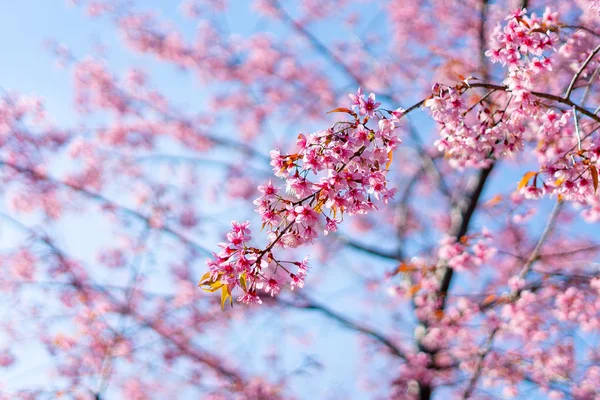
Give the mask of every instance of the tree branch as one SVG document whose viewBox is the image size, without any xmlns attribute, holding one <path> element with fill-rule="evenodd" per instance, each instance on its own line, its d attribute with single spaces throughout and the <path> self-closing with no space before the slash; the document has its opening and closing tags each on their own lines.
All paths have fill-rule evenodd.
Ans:
<svg viewBox="0 0 600 400">
<path fill-rule="evenodd" d="M 301 303 L 296 303 L 277 298 L 278 303 L 301 309 L 316 311 L 327 317 L 336 321 L 343 325 L 345 327 L 352 330 L 365 334 L 386 347 L 392 354 L 402 359 L 406 359 L 405 353 L 390 340 L 380 333 L 371 328 L 352 321 L 340 314 L 323 305 L 309 299 L 306 295 L 300 294 L 298 296 L 305 302 Z"/>
<path fill-rule="evenodd" d="M 598 45 L 590 54 L 583 63 L 573 77 L 569 85 L 565 94 L 565 99 L 568 100 L 574 88 L 576 82 L 585 69 L 591 61 L 596 54 L 600 51 L 600 45 Z"/>
<path fill-rule="evenodd" d="M 399 261 L 403 258 L 397 252 L 393 252 L 380 249 L 358 242 L 350 238 L 343 236 L 337 236 L 337 239 L 345 245 L 353 249 L 364 252 L 371 255 L 389 260 L 394 260 Z"/>
<path fill-rule="evenodd" d="M 21 174 L 29 175 L 38 180 L 43 180 L 61 186 L 68 188 L 85 196 L 108 206 L 125 214 L 133 217 L 144 222 L 151 227 L 151 222 L 150 217 L 142 214 L 135 210 L 118 204 L 100 194 L 92 192 L 84 188 L 52 177 L 37 171 L 32 168 L 21 166 L 6 160 L 0 159 L 0 166 L 6 166 Z M 196 242 L 170 227 L 166 225 L 161 226 L 152 228 L 168 234 L 176 238 L 187 245 L 208 255 L 212 253 Z"/>
</svg>

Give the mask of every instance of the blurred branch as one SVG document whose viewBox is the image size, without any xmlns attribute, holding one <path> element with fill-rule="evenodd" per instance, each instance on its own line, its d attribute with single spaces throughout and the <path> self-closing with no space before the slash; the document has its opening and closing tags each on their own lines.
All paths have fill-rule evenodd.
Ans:
<svg viewBox="0 0 600 400">
<path fill-rule="evenodd" d="M 100 194 L 92 192 L 82 187 L 54 178 L 28 167 L 21 166 L 6 160 L 0 159 L 0 166 L 5 166 L 17 172 L 25 175 L 29 175 L 35 179 L 50 182 L 54 184 L 68 188 L 85 196 L 101 203 L 109 207 L 142 221 L 148 226 L 152 226 L 150 218 L 133 209 L 120 205 Z M 166 225 L 152 228 L 158 231 L 161 231 L 171 236 L 176 238 L 187 245 L 210 256 L 210 251 L 178 231 Z"/>
<path fill-rule="evenodd" d="M 359 242 L 347 237 L 343 236 L 337 236 L 337 239 L 343 244 L 355 250 L 361 251 L 371 255 L 390 260 L 395 260 L 399 261 L 402 260 L 402 256 L 396 252 L 388 251 L 381 249 L 376 248 Z"/>
<path fill-rule="evenodd" d="M 278 0 L 269 0 L 275 9 L 276 9 L 281 20 L 290 26 L 295 31 L 302 36 L 322 55 L 354 82 L 358 87 L 365 87 L 364 83 L 361 78 L 350 69 L 340 57 L 331 50 L 300 23 L 294 19 L 291 15 L 287 13 Z M 377 95 L 383 99 L 394 102 L 395 101 L 392 95 L 381 93 Z"/>
<path fill-rule="evenodd" d="M 459 206 L 459 216 L 455 221 L 450 231 L 450 236 L 454 237 L 458 240 L 467 233 L 471 221 L 486 183 L 496 163 L 492 163 L 489 167 L 484 168 L 480 170 L 478 175 L 474 179 L 471 185 L 473 188 L 470 193 Z M 440 288 L 438 292 L 441 299 L 440 311 L 444 309 L 446 303 L 447 295 L 453 276 L 453 268 L 446 266 L 441 281 Z"/>
<path fill-rule="evenodd" d="M 270 0 L 270 2 L 277 12 L 281 20 L 290 26 L 298 33 L 306 39 L 315 49 L 329 60 L 356 83 L 360 86 L 362 86 L 362 80 L 345 64 L 343 60 L 332 51 L 316 37 L 290 15 L 287 13 L 278 0 Z"/>
<path fill-rule="evenodd" d="M 565 25 L 560 27 L 563 29 L 568 29 L 581 30 L 586 32 L 596 37 L 600 38 L 600 34 L 591 29 L 588 28 L 583 26 L 573 25 Z"/>
<path fill-rule="evenodd" d="M 135 161 L 140 163 L 151 162 L 161 162 L 177 164 L 177 163 L 198 164 L 204 164 L 215 165 L 227 168 L 234 168 L 238 166 L 228 161 L 218 160 L 194 156 L 158 153 L 150 153 L 152 154 L 141 155 L 134 158 Z M 244 170 L 249 170 L 261 174 L 272 174 L 272 170 L 264 170 L 247 166 L 243 166 Z"/>
<path fill-rule="evenodd" d="M 98 289 L 94 293 L 101 293 L 109 299 L 116 307 L 115 311 L 123 315 L 128 315 L 135 319 L 143 326 L 150 328 L 164 339 L 172 344 L 190 358 L 207 366 L 230 381 L 236 389 L 240 389 L 244 387 L 244 381 L 240 374 L 235 371 L 224 366 L 216 357 L 186 343 L 182 338 L 172 336 L 163 325 L 153 321 L 149 321 L 143 316 L 137 313 L 127 304 L 123 304 L 110 293 L 99 286 L 85 284 L 81 278 L 77 276 L 71 268 L 67 256 L 49 237 L 41 235 L 25 225 L 16 220 L 12 219 L 19 227 L 46 245 L 61 264 L 65 266 L 66 271 L 71 277 L 70 285 L 84 294 L 83 299 L 90 299 L 94 297 L 87 295 L 91 288 Z"/>
<path fill-rule="evenodd" d="M 409 121 L 409 132 L 412 139 L 413 139 L 423 161 L 423 167 L 432 180 L 436 183 L 441 192 L 450 200 L 451 204 L 454 204 L 454 198 L 452 193 L 435 163 L 435 159 L 429 154 L 415 127 Z"/>
<path fill-rule="evenodd" d="M 346 328 L 365 334 L 383 345 L 394 355 L 402 359 L 406 359 L 405 353 L 390 340 L 380 333 L 371 328 L 352 321 L 346 317 L 336 312 L 329 308 L 310 299 L 305 294 L 298 294 L 298 297 L 304 301 L 299 303 L 285 300 L 278 297 L 276 301 L 281 304 L 300 309 L 316 311 L 325 316 L 340 323 Z"/>
</svg>

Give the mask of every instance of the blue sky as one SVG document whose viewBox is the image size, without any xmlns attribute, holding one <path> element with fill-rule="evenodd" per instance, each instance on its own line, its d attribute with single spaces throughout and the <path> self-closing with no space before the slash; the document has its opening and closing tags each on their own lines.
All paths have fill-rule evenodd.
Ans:
<svg viewBox="0 0 600 400">
<path fill-rule="evenodd" d="M 191 112 L 203 106 L 202 88 L 190 75 L 170 66 L 124 51 L 117 34 L 109 20 L 86 18 L 79 9 L 68 6 L 64 1 L 5 1 L 0 12 L 0 54 L 4 55 L 0 67 L 0 85 L 9 91 L 13 90 L 42 97 L 49 112 L 59 125 L 76 125 L 81 117 L 73 112 L 72 87 L 69 70 L 56 67 L 54 57 L 44 46 L 45 40 L 55 40 L 68 46 L 76 57 L 84 57 L 101 44 L 107 46 L 106 54 L 109 64 L 114 71 L 119 72 L 130 66 L 143 66 L 152 71 L 152 82 L 182 109 Z M 273 312 L 267 311 L 250 321 L 242 320 L 236 323 L 232 334 L 236 339 L 223 346 L 224 352 L 242 355 L 249 369 L 260 371 L 271 367 L 254 355 L 248 344 L 259 339 L 265 348 L 274 341 L 287 350 L 281 369 L 291 371 L 303 363 L 305 356 L 314 356 L 327 366 L 325 372 L 310 368 L 312 375 L 302 375 L 293 380 L 292 390 L 303 398 L 368 398 L 356 376 L 358 368 L 365 363 L 373 363 L 373 373 L 385 373 L 386 365 L 378 360 L 369 359 L 354 351 L 359 347 L 357 337 L 330 321 L 311 313 L 296 313 L 293 317 L 281 319 Z M 72 217 L 61 227 L 60 236 L 72 239 L 67 244 L 75 254 L 84 258 L 104 240 L 109 240 L 110 229 L 86 214 L 85 219 Z M 318 299 L 340 309 L 350 309 L 358 302 L 356 294 L 363 282 L 352 274 L 340 274 L 337 267 L 335 272 L 327 273 L 321 268 L 323 283 L 319 292 L 312 292 Z M 259 29 L 270 29 L 263 22 L 253 17 L 242 7 L 235 7 L 222 22 L 231 31 L 244 35 Z M 22 365 L 14 374 L 14 382 L 26 383 L 34 379 L 44 379 L 43 369 L 48 361 L 38 361 L 38 349 L 27 349 L 34 365 Z M 248 218 L 243 214 L 250 210 L 227 206 L 214 211 L 220 216 L 228 215 L 223 224 L 213 227 L 209 236 L 202 240 L 208 247 L 217 242 L 217 233 L 224 229 L 232 217 Z M 372 310 L 364 309 L 360 314 L 383 331 L 397 329 L 399 324 L 410 325 L 409 321 L 388 321 L 385 309 Z M 175 7 L 165 7 L 166 1 L 148 0 L 142 3 L 149 8 L 159 7 L 163 16 L 174 19 L 184 32 L 193 33 L 194 23 L 180 17 Z M 336 259 L 342 266 L 351 269 L 372 271 L 372 261 L 353 253 Z M 513 173 L 497 178 L 496 184 L 514 184 L 514 177 L 523 166 L 515 164 Z M 303 326 L 311 340 L 308 345 L 300 343 L 303 335 L 292 331 L 297 326 Z M 330 27 L 319 27 L 317 33 L 330 37 L 340 33 Z M 392 265 L 377 261 L 377 273 L 382 273 Z M 89 231 L 90 227 L 97 232 L 94 241 L 79 233 Z M 531 224 L 532 229 L 539 231 L 543 217 Z M 370 236 L 362 239 L 376 243 L 382 238 Z M 581 224 L 583 231 L 594 232 L 593 228 Z M 545 202 L 542 209 L 549 209 L 552 202 Z M 462 284 L 468 284 L 468 276 L 462 276 Z M 459 279 L 454 286 L 462 285 Z"/>
</svg>

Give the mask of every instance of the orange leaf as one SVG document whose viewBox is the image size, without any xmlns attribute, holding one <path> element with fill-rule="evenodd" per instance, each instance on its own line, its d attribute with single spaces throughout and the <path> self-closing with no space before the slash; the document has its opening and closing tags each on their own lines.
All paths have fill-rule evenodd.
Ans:
<svg viewBox="0 0 600 400">
<path fill-rule="evenodd" d="M 394 272 L 394 275 L 400 273 L 407 273 L 415 271 L 415 267 L 413 265 L 404 263 L 401 263 L 396 269 Z"/>
<path fill-rule="evenodd" d="M 421 284 L 417 284 L 412 286 L 411 287 L 408 291 L 408 293 L 407 293 L 409 297 L 413 297 L 421 288 Z"/>
<path fill-rule="evenodd" d="M 389 168 L 393 160 L 393 152 L 391 151 L 389 151 L 388 154 L 389 159 L 386 165 L 386 170 L 389 170 Z"/>
<path fill-rule="evenodd" d="M 503 195 L 497 194 L 489 200 L 483 205 L 486 207 L 492 207 L 498 204 L 502 201 L 502 196 Z"/>
<path fill-rule="evenodd" d="M 517 188 L 519 190 L 526 186 L 531 178 L 537 175 L 539 173 L 531 171 L 529 172 L 527 172 L 520 181 Z"/>
<path fill-rule="evenodd" d="M 487 305 L 491 304 L 495 299 L 496 301 L 496 295 L 492 294 L 488 296 L 483 300 L 482 305 Z"/>
<path fill-rule="evenodd" d="M 590 171 L 592 179 L 594 190 L 594 192 L 595 194 L 598 188 L 599 179 L 598 175 L 598 171 L 594 164 L 590 166 Z"/>
<path fill-rule="evenodd" d="M 327 112 L 327 114 L 332 113 L 340 112 L 347 113 L 353 115 L 354 113 L 350 109 L 342 107 L 338 108 L 336 108 Z"/>
</svg>

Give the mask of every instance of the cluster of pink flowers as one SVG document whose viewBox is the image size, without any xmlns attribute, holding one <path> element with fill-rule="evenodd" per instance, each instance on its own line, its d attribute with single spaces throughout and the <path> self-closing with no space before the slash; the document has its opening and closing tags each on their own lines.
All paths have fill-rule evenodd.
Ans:
<svg viewBox="0 0 600 400">
<path fill-rule="evenodd" d="M 523 147 L 523 140 L 537 140 L 535 152 L 540 166 L 539 172 L 531 175 L 518 190 L 525 198 L 536 199 L 544 195 L 555 195 L 562 199 L 586 206 L 582 215 L 590 222 L 600 220 L 600 203 L 595 195 L 598 187 L 598 157 L 600 153 L 600 144 L 597 139 L 582 137 L 583 125 L 577 127 L 571 122 L 574 116 L 571 110 L 550 109 L 536 101 L 531 95 L 535 77 L 552 68 L 552 63 L 546 54 L 553 50 L 558 41 L 557 31 L 559 27 L 557 14 L 546 10 L 542 17 L 527 16 L 523 9 L 507 17 L 508 22 L 504 27 L 498 26 L 492 35 L 492 48 L 485 53 L 494 62 L 499 62 L 508 67 L 508 75 L 504 82 L 511 97 L 502 115 L 510 113 L 510 117 L 492 124 L 492 129 L 479 125 L 466 123 L 466 107 L 462 104 L 459 89 L 445 89 L 450 95 L 434 97 L 430 102 L 430 107 L 437 121 L 444 124 L 442 132 L 449 131 L 438 143 L 439 147 L 453 158 L 472 160 L 482 159 L 485 152 L 496 157 Z M 569 62 L 569 68 L 575 72 L 589 56 L 593 44 L 588 33 L 582 31 L 574 33 L 560 49 L 560 56 Z M 597 66 L 597 62 L 591 59 L 580 77 L 588 77 Z M 484 106 L 477 116 L 488 110 Z"/>
<path fill-rule="evenodd" d="M 366 97 L 359 88 L 359 93 L 350 95 L 354 109 L 340 108 L 332 111 L 348 113 L 353 119 L 338 122 L 330 128 L 310 134 L 299 134 L 297 141 L 298 152 L 291 154 L 282 154 L 279 149 L 271 151 L 271 163 L 275 176 L 284 179 L 286 188 L 284 193 L 270 181 L 258 187 L 261 195 L 254 203 L 262 221 L 262 227 L 267 229 L 270 242 L 266 248 L 261 250 L 247 245 L 250 239 L 249 222 L 241 223 L 233 221 L 233 230 L 227 234 L 228 242 L 221 244 L 222 251 L 208 261 L 209 271 L 200 283 L 210 290 L 222 289 L 226 299 L 234 288 L 240 286 L 245 293 L 237 299 L 244 303 L 261 303 L 256 290 L 262 289 L 273 296 L 281 290 L 282 283 L 276 272 L 283 271 L 289 276 L 291 288 L 303 286 L 308 267 L 307 259 L 301 262 L 279 261 L 272 254 L 272 248 L 294 248 L 313 241 L 323 229 L 325 234 L 336 231 L 344 215 L 366 214 L 375 208 L 374 199 L 387 203 L 396 191 L 387 187 L 387 173 L 392 160 L 392 152 L 402 142 L 394 133 L 403 110 L 387 111 L 386 118 L 373 93 Z M 368 123 L 371 118 L 378 118 L 377 126 L 372 128 Z M 290 264 L 298 267 L 295 272 L 289 271 Z M 267 276 L 265 271 L 269 268 L 273 272 Z"/>
<path fill-rule="evenodd" d="M 443 239 L 438 251 L 438 256 L 440 260 L 444 260 L 447 265 L 458 271 L 474 271 L 484 263 L 492 258 L 496 252 L 496 248 L 491 245 L 491 234 L 485 228 L 480 236 L 473 235 L 465 237 L 458 241 L 453 237 L 447 237 Z"/>
<path fill-rule="evenodd" d="M 497 26 L 492 36 L 491 49 L 485 53 L 491 60 L 507 66 L 508 70 L 503 89 L 495 93 L 497 87 L 492 86 L 490 93 L 472 105 L 467 105 L 462 95 L 471 88 L 468 79 L 454 87 L 437 84 L 433 86 L 433 94 L 424 104 L 440 127 L 441 138 L 436 141 L 437 148 L 448 156 L 450 165 L 460 168 L 471 167 L 486 167 L 495 159 L 522 151 L 526 141 L 536 141 L 537 145 L 534 152 L 540 165 L 539 172 L 528 175 L 518 189 L 525 198 L 535 199 L 548 194 L 586 206 L 582 215 L 589 221 L 600 220 L 600 203 L 597 198 L 600 142 L 592 137 L 584 136 L 583 123 L 580 127 L 572 123 L 574 116 L 572 111 L 552 108 L 539 101 L 531 92 L 537 76 L 552 69 L 552 63 L 548 56 L 558 42 L 557 31 L 559 27 L 557 14 L 548 10 L 540 17 L 526 15 L 524 9 L 511 14 L 505 26 Z M 579 48 L 590 49 L 589 43 L 579 44 L 571 39 L 561 50 L 561 56 L 565 57 L 572 53 L 582 54 Z M 596 68 L 592 60 L 587 67 L 587 71 Z M 577 70 L 581 63 L 576 63 L 569 68 Z M 588 58 L 589 49 L 579 58 Z M 572 37 L 579 38 L 582 33 L 577 33 Z"/>
<path fill-rule="evenodd" d="M 554 50 L 554 46 L 558 43 L 558 37 L 556 33 L 558 20 L 558 14 L 547 9 L 541 18 L 532 13 L 529 17 L 525 8 L 513 13 L 506 18 L 508 22 L 504 27 L 497 26 L 492 35 L 491 48 L 485 53 L 494 63 L 499 62 L 508 67 L 508 75 L 504 82 L 517 100 L 527 99 L 528 94 L 533 88 L 533 78 L 543 72 L 552 70 L 552 62 L 544 53 Z"/>
<path fill-rule="evenodd" d="M 465 272 L 478 273 L 485 263 L 490 261 L 495 256 L 497 249 L 493 246 L 491 233 L 485 227 L 481 233 L 464 236 L 458 240 L 454 237 L 449 236 L 442 239 L 437 252 L 436 260 L 427 260 L 415 257 L 410 264 L 405 264 L 400 268 L 399 272 L 409 273 L 413 279 L 403 280 L 397 290 L 397 294 L 407 294 L 414 298 L 415 313 L 422 321 L 429 320 L 439 322 L 438 310 L 440 299 L 430 296 L 431 291 L 440 287 L 440 268 L 448 266 L 459 272 Z M 429 341 L 434 341 L 430 336 Z M 460 314 L 464 313 L 463 309 Z"/>
<path fill-rule="evenodd" d="M 600 141 L 593 137 L 578 139 L 573 121 L 573 113 L 569 110 L 565 111 L 549 109 L 544 112 L 538 113 L 536 135 L 538 142 L 535 153 L 541 166 L 539 172 L 530 173 L 531 177 L 524 176 L 525 181 L 519 191 L 525 198 L 536 199 L 546 195 L 556 196 L 561 199 L 569 201 L 577 205 L 585 207 L 582 213 L 583 217 L 589 222 L 594 222 L 600 220 L 600 202 L 596 194 L 598 187 L 598 172 L 600 168 Z"/>
<path fill-rule="evenodd" d="M 585 30 L 578 30 L 568 37 L 564 43 L 559 48 L 558 53 L 561 57 L 558 66 L 563 66 L 575 73 L 589 56 L 597 44 L 597 39 L 595 35 Z M 593 72 L 598 66 L 598 61 L 593 57 L 582 72 L 581 77 L 584 78 L 589 78 Z"/>
<path fill-rule="evenodd" d="M 450 164 L 455 168 L 478 167 L 486 167 L 491 161 L 491 155 L 500 153 L 511 152 L 523 146 L 519 137 L 515 135 L 507 135 L 505 130 L 497 120 L 503 116 L 501 112 L 492 114 L 488 108 L 482 108 L 474 119 L 468 112 L 468 108 L 461 97 L 463 91 L 459 88 L 436 84 L 433 88 L 433 96 L 426 101 L 424 105 L 429 109 L 433 118 L 441 126 L 439 131 L 441 138 L 434 142 L 438 149 L 448 155 Z"/>
<path fill-rule="evenodd" d="M 500 62 L 508 67 L 508 75 L 504 82 L 510 97 L 503 92 L 493 98 L 503 101 L 500 107 L 483 97 L 470 107 L 461 97 L 470 86 L 467 80 L 455 87 L 434 84 L 432 96 L 423 104 L 429 109 L 434 119 L 441 127 L 440 132 L 441 138 L 436 141 L 436 146 L 450 158 L 450 164 L 457 168 L 474 167 L 485 167 L 495 158 L 512 154 L 524 148 L 525 121 L 534 120 L 546 111 L 533 103 L 530 93 L 533 87 L 534 77 L 552 69 L 551 60 L 545 55 L 552 50 L 557 41 L 557 14 L 547 10 L 542 17 L 526 16 L 526 10 L 522 9 L 508 16 L 508 22 L 504 27 L 498 26 L 493 33 L 492 48 L 485 53 L 494 62 Z M 475 107 L 479 108 L 476 113 L 469 112 Z"/>
</svg>

